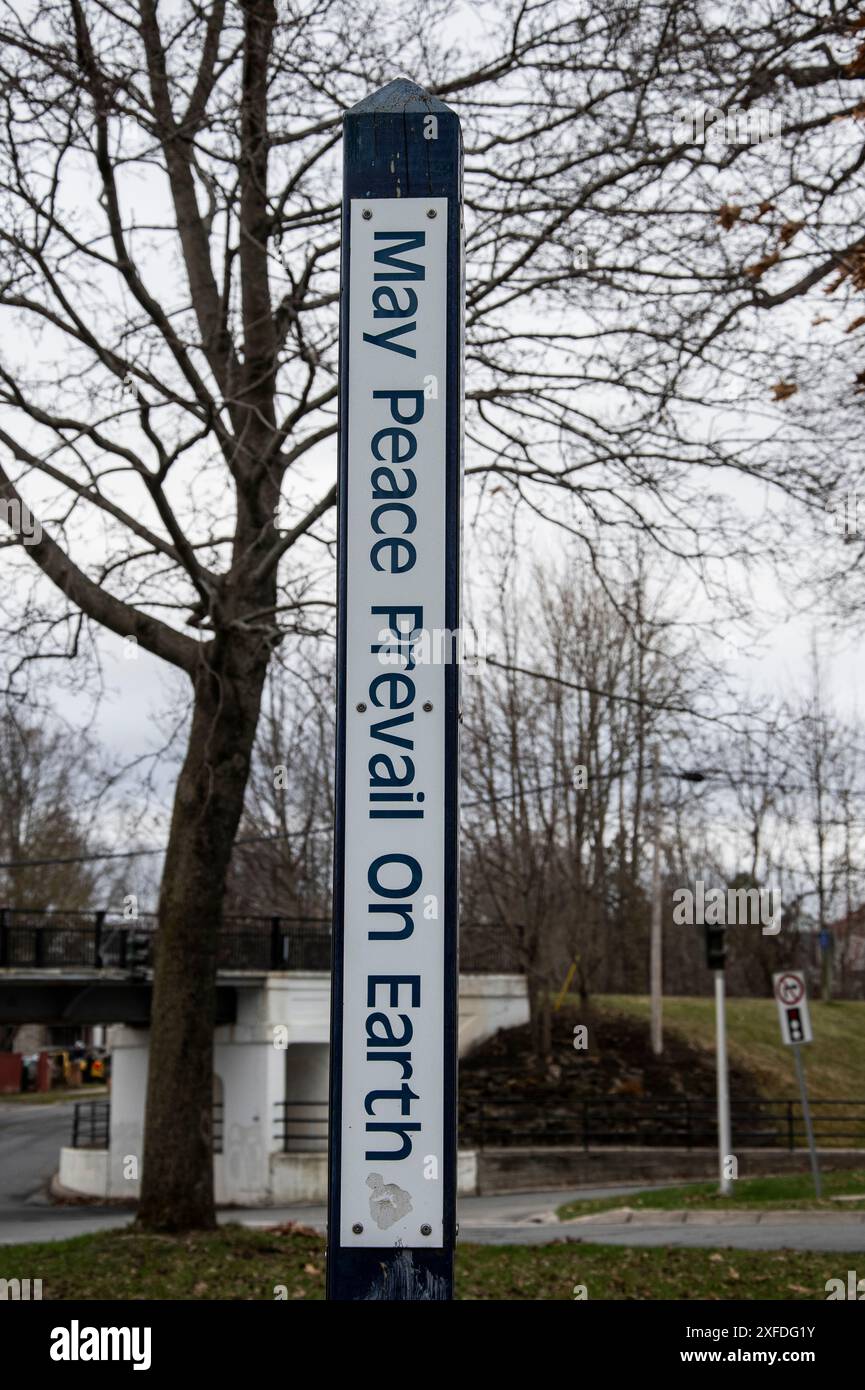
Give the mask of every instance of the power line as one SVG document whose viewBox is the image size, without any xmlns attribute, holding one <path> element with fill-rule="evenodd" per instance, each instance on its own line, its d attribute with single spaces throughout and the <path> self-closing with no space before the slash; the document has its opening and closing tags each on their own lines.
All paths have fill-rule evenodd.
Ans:
<svg viewBox="0 0 865 1390">
<path fill-rule="evenodd" d="M 127 859 L 167 853 L 167 845 L 122 851 L 109 851 L 70 856 L 0 862 L 0 870 L 46 867 Z M 466 810 L 514 799 L 539 795 L 547 791 L 571 788 L 582 791 L 571 778 L 460 802 L 460 810 Z M 731 788 L 736 785 L 735 775 L 722 769 L 684 769 L 662 768 L 659 775 L 696 785 L 721 784 Z M 332 825 L 323 825 L 302 830 L 239 838 L 234 843 L 234 848 L 266 843 L 276 843 L 309 835 L 332 834 Z M 786 792 L 802 792 L 814 789 L 806 786 L 767 782 L 747 781 L 749 786 Z M 616 780 L 624 774 L 638 770 L 633 764 L 609 772 L 590 775 L 590 780 L 596 783 Z M 825 788 L 826 795 L 845 796 L 865 796 L 865 790 Z M 842 826 L 848 822 L 832 820 L 824 823 Z"/>
<path fill-rule="evenodd" d="M 643 696 L 611 691 L 573 681 L 555 674 L 536 670 L 500 661 L 488 655 L 485 659 L 487 665 L 535 679 L 542 680 L 582 693 L 598 696 L 605 699 L 635 705 L 641 708 L 662 712 L 679 714 L 730 728 L 727 715 L 714 715 L 680 704 L 674 704 L 661 700 L 654 700 Z"/>
<path fill-rule="evenodd" d="M 79 863 L 85 863 L 163 854 L 167 852 L 167 846 L 151 848 L 139 848 L 127 851 L 119 851 L 50 858 L 0 862 L 0 869 L 9 869 L 52 866 Z M 240 838 L 234 842 L 235 847 L 297 838 L 307 834 L 331 833 L 332 826 L 318 826 L 307 830 L 290 832 L 279 832 L 271 835 Z"/>
<path fill-rule="evenodd" d="M 164 854 L 168 846 L 140 848 L 127 851 L 100 852 L 71 856 L 13 861 L 0 861 L 0 870 L 96 862 Z M 502 800 L 513 799 L 521 795 L 530 796 L 575 785 L 572 780 L 563 780 L 510 792 L 506 792 L 461 803 L 461 810 L 470 809 Z M 234 848 L 262 843 L 277 842 L 310 834 L 331 834 L 333 826 L 325 825 L 292 832 L 278 832 L 271 835 L 241 838 L 234 842 Z M 617 771 L 593 776 L 594 782 L 611 780 L 634 768 L 624 768 Z"/>
</svg>

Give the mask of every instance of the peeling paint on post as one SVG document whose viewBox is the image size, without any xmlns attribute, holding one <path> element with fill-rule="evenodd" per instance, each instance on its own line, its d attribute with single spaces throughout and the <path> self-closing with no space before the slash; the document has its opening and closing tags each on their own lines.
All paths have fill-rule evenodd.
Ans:
<svg viewBox="0 0 865 1390">
<path fill-rule="evenodd" d="M 336 1300 L 446 1300 L 452 1297 L 456 1180 L 456 1120 L 458 666 L 463 321 L 461 139 L 458 117 L 443 103 L 407 80 L 395 81 L 349 110 L 344 121 L 344 184 L 340 345 L 338 683 L 327 1297 Z M 430 633 L 453 635 L 430 661 Z"/>
</svg>

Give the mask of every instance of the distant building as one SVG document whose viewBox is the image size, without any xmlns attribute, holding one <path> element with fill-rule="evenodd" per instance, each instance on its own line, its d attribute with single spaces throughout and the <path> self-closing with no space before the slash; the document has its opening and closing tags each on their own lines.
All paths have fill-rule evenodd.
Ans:
<svg viewBox="0 0 865 1390">
<path fill-rule="evenodd" d="M 865 903 L 845 916 L 828 925 L 834 942 L 834 970 L 842 982 L 850 987 L 855 995 L 865 992 Z"/>
</svg>

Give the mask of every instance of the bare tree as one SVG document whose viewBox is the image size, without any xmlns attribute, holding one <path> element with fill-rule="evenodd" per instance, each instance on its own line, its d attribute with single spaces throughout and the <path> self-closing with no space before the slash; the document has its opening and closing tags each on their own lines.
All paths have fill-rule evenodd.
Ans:
<svg viewBox="0 0 865 1390">
<path fill-rule="evenodd" d="M 335 691 L 332 670 L 321 670 L 313 659 L 297 663 L 296 670 L 275 667 L 268 682 L 251 769 L 241 827 L 229 875 L 226 905 L 231 911 L 322 918 L 330 916 L 332 849 Z"/>
<path fill-rule="evenodd" d="M 100 786 L 87 736 L 41 718 L 33 711 L 23 711 L 6 702 L 0 717 L 0 907 L 41 909 L 62 908 L 80 909 L 92 906 L 95 896 L 107 892 L 108 884 L 102 867 L 83 861 L 97 846 L 93 825 L 98 816 Z"/>
<path fill-rule="evenodd" d="M 858 206 L 861 155 L 826 134 L 854 131 L 862 84 L 855 6 L 736 5 L 724 14 L 706 0 L 652 0 L 639 6 L 551 3 L 484 5 L 466 32 L 446 4 L 377 7 L 318 0 L 223 0 L 158 7 L 155 0 L 21 0 L 1 12 L 0 305 L 4 327 L 0 374 L 0 497 L 16 538 L 5 601 L 19 649 L 11 677 L 21 680 L 33 662 L 77 654 L 91 629 L 105 628 L 170 664 L 186 678 L 193 705 L 186 757 L 178 779 L 161 892 L 140 1222 L 156 1230 L 212 1224 L 211 1097 L 216 938 L 270 658 L 288 627 L 315 628 L 329 559 L 332 466 L 318 448 L 334 437 L 338 223 L 337 143 L 343 109 L 408 66 L 464 115 L 467 133 L 469 471 L 579 533 L 598 566 L 616 546 L 620 527 L 641 529 L 702 570 L 713 555 L 732 554 L 729 509 L 688 473 L 692 464 L 754 476 L 812 504 L 849 471 L 836 463 L 850 418 L 834 397 L 802 415 L 783 381 L 753 322 L 837 279 L 836 300 L 857 294 L 861 233 L 838 235 L 839 205 Z M 748 109 L 771 95 L 783 120 L 773 149 L 742 143 L 717 148 L 671 131 L 677 105 L 691 98 Z M 737 422 L 745 399 L 766 401 L 767 427 L 742 437 Z M 792 183 L 808 205 L 800 230 L 780 208 Z M 734 209 L 724 190 L 730 180 L 748 185 L 748 201 Z M 34 587 L 21 590 L 21 566 L 33 566 Z"/>
<path fill-rule="evenodd" d="M 823 1000 L 831 999 L 836 945 L 842 961 L 844 941 L 836 942 L 829 933 L 830 923 L 842 916 L 849 921 L 854 879 L 861 893 L 865 871 L 860 855 L 851 852 L 851 796 L 863 796 L 862 730 L 856 724 L 841 718 L 824 692 L 819 651 L 815 636 L 812 640 L 812 688 L 805 700 L 789 708 L 791 770 L 782 804 L 788 824 L 789 858 L 803 889 L 820 942 Z"/>
<path fill-rule="evenodd" d="M 644 801 L 649 741 L 662 734 L 670 756 L 683 741 L 675 728 L 676 712 L 698 705 L 699 683 L 685 672 L 680 649 L 642 565 L 604 590 L 585 563 L 537 570 L 529 589 L 501 582 L 500 616 L 486 638 L 495 656 L 480 680 L 465 681 L 463 871 L 467 935 L 482 931 L 478 921 L 492 923 L 516 948 L 529 981 L 535 1055 L 542 1066 L 549 1053 L 552 995 L 573 962 L 582 997 L 623 987 L 645 989 L 648 957 L 647 830 Z M 526 663 L 527 650 L 546 675 L 540 683 Z"/>
</svg>

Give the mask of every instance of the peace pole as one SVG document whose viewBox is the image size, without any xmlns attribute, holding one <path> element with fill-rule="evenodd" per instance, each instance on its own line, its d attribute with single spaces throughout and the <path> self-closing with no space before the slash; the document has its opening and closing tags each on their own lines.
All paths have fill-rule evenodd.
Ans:
<svg viewBox="0 0 865 1390">
<path fill-rule="evenodd" d="M 328 1298 L 336 1300 L 446 1300 L 452 1297 L 456 1183 L 457 843 L 459 559 L 461 468 L 463 295 L 460 126 L 454 112 L 416 85 L 401 78 L 362 101 L 345 116 L 340 341 L 338 529 L 338 677 L 329 1169 Z"/>
</svg>

